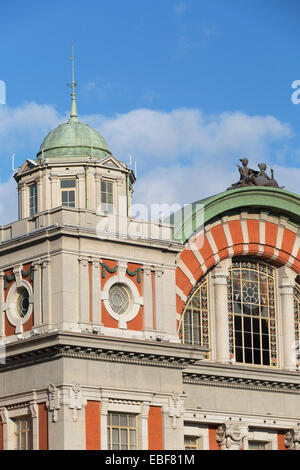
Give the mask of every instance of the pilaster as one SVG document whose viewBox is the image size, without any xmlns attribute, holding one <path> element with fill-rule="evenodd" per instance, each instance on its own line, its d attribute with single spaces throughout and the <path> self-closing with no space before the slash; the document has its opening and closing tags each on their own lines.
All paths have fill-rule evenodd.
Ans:
<svg viewBox="0 0 300 470">
<path fill-rule="evenodd" d="M 216 361 L 222 363 L 227 363 L 230 361 L 229 344 L 228 312 L 227 289 L 227 284 L 229 273 L 229 260 L 227 259 L 219 262 L 215 268 L 212 275 L 214 290 L 214 296 L 216 331 Z"/>
<path fill-rule="evenodd" d="M 50 271 L 51 267 L 50 263 L 50 259 L 46 259 L 41 262 L 42 276 L 42 323 L 45 325 L 51 325 L 50 311 L 51 313 L 51 273 Z"/>
<path fill-rule="evenodd" d="M 90 303 L 89 294 L 90 290 L 89 281 L 89 266 L 88 259 L 80 256 L 79 261 L 79 292 L 80 298 L 79 302 L 80 312 L 79 320 L 80 324 L 86 324 L 90 323 Z"/>
<path fill-rule="evenodd" d="M 143 309 L 144 317 L 143 321 L 144 327 L 144 331 L 153 331 L 154 327 L 153 322 L 153 292 L 152 277 L 152 273 L 151 266 L 143 266 L 143 291 L 144 305 Z"/>
<path fill-rule="evenodd" d="M 93 261 L 91 267 L 91 289 L 92 311 L 92 319 L 93 325 L 98 326 L 102 326 L 102 322 L 101 320 L 102 316 L 101 307 L 101 289 L 100 266 L 100 261 Z"/>
<path fill-rule="evenodd" d="M 34 264 L 33 262 L 34 274 L 34 327 L 41 325 L 42 321 L 42 283 L 41 266 L 40 262 L 35 262 Z"/>
<path fill-rule="evenodd" d="M 289 268 L 284 266 L 278 269 L 279 279 L 279 291 L 281 308 L 282 326 L 282 341 L 281 341 L 283 353 L 283 368 L 289 370 L 296 370 L 296 350 L 299 346 L 295 344 L 295 330 L 294 307 L 294 298 L 295 278 L 296 274 Z"/>
</svg>

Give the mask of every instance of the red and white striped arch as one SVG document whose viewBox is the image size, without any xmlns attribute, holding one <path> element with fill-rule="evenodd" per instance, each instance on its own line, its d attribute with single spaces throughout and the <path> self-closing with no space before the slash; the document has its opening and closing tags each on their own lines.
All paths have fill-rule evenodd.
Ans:
<svg viewBox="0 0 300 470">
<path fill-rule="evenodd" d="M 176 283 L 177 313 L 181 314 L 189 294 L 195 285 L 204 274 L 221 260 L 229 257 L 245 255 L 253 255 L 276 261 L 281 265 L 287 265 L 298 274 L 300 273 L 300 226 L 292 225 L 285 217 L 277 217 L 263 213 L 255 214 L 242 213 L 237 215 L 223 217 L 219 220 L 206 226 L 204 230 L 189 240 L 186 244 L 178 259 L 176 271 Z"/>
</svg>

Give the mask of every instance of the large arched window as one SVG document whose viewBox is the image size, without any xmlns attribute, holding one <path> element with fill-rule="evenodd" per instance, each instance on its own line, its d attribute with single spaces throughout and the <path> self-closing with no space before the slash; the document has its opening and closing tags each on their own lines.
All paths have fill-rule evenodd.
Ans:
<svg viewBox="0 0 300 470">
<path fill-rule="evenodd" d="M 208 288 L 208 282 L 207 278 L 202 278 L 192 292 L 187 302 L 182 315 L 178 330 L 179 336 L 183 343 L 207 347 L 209 347 L 209 311 Z"/>
<path fill-rule="evenodd" d="M 230 272 L 228 287 L 229 329 L 229 341 L 231 357 L 238 363 L 243 363 L 270 366 L 277 366 L 277 345 L 276 322 L 275 277 L 275 269 L 271 266 L 249 259 L 245 260 L 233 260 Z"/>
</svg>

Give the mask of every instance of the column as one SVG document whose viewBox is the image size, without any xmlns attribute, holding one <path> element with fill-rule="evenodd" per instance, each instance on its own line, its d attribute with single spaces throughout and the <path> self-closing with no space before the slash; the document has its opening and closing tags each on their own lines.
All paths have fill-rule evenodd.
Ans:
<svg viewBox="0 0 300 470">
<path fill-rule="evenodd" d="M 79 296 L 80 294 L 79 307 L 79 320 L 80 324 L 86 324 L 90 323 L 90 295 L 89 276 L 89 272 L 88 259 L 81 257 L 79 260 L 79 283 L 80 289 Z"/>
<path fill-rule="evenodd" d="M 39 212 L 43 212 L 41 211 L 45 210 L 44 206 L 43 191 L 43 187 L 41 177 L 37 182 L 37 211 Z"/>
<path fill-rule="evenodd" d="M 283 266 L 278 270 L 279 278 L 279 289 L 281 309 L 282 327 L 282 339 L 283 361 L 283 368 L 289 370 L 296 370 L 296 351 L 299 347 L 295 342 L 295 330 L 294 307 L 294 296 L 295 280 L 296 274 L 290 268 Z"/>
<path fill-rule="evenodd" d="M 38 415 L 38 407 L 36 403 L 37 402 L 34 402 L 30 404 L 30 409 L 32 421 L 32 449 L 35 450 L 39 450 L 39 434 Z"/>
<path fill-rule="evenodd" d="M 42 266 L 42 323 L 45 325 L 51 325 L 50 311 L 51 313 L 51 285 L 50 262 L 50 258 L 42 261 L 41 268 Z"/>
<path fill-rule="evenodd" d="M 153 331 L 153 296 L 152 275 L 151 266 L 143 266 L 143 294 L 144 302 L 143 311 L 144 317 L 143 321 L 144 327 L 144 331 Z"/>
<path fill-rule="evenodd" d="M 59 180 L 58 176 L 51 176 L 51 189 L 52 201 L 51 208 L 59 207 L 61 205 L 60 196 L 60 191 Z M 50 208 L 51 207 L 47 208 L 50 209 Z"/>
<path fill-rule="evenodd" d="M 4 313 L 3 309 L 4 303 L 4 273 L 2 272 L 0 272 L 0 341 L 2 341 L 5 337 L 5 332 Z M 0 358 L 1 360 L 1 356 Z"/>
<path fill-rule="evenodd" d="M 100 410 L 100 424 L 101 432 L 100 430 L 101 440 L 101 450 L 107 450 L 107 425 L 108 405 L 108 398 L 103 398 L 101 399 Z"/>
<path fill-rule="evenodd" d="M 34 303 L 33 307 L 34 319 L 34 327 L 41 325 L 42 321 L 42 317 L 41 312 L 42 314 L 41 293 L 42 295 L 41 289 L 42 285 L 41 284 L 41 266 L 40 262 L 35 262 L 37 263 L 33 263 L 34 271 L 33 291 L 34 295 Z"/>
<path fill-rule="evenodd" d="M 95 184 L 94 182 L 95 188 L 95 210 L 97 213 L 98 216 L 101 212 L 101 177 L 99 174 L 95 174 Z"/>
<path fill-rule="evenodd" d="M 148 450 L 148 418 L 149 414 L 150 404 L 149 402 L 145 402 L 142 404 L 141 419 L 141 433 L 140 446 L 141 450 Z"/>
<path fill-rule="evenodd" d="M 93 325 L 100 326 L 102 325 L 101 300 L 101 289 L 100 266 L 100 261 L 93 261 L 91 267 L 92 271 L 91 280 L 91 288 L 92 310 L 92 319 Z"/>
<path fill-rule="evenodd" d="M 163 305 L 163 289 L 162 282 L 163 270 L 159 269 L 155 269 L 154 274 L 154 302 L 155 324 L 155 328 L 158 333 L 160 332 L 164 332 Z"/>
<path fill-rule="evenodd" d="M 23 219 L 27 217 L 28 215 L 28 211 L 29 199 L 27 202 L 27 186 L 23 183 L 19 185 L 19 186 L 21 194 L 21 198 L 20 203 L 21 204 L 20 209 L 21 217 L 19 218 Z"/>
<path fill-rule="evenodd" d="M 230 260 L 226 259 L 218 263 L 214 269 L 212 276 L 213 280 L 214 292 L 216 336 L 216 361 L 222 363 L 227 363 L 230 361 L 229 344 L 228 310 L 227 287 L 227 282 L 229 274 L 228 269 Z"/>
<path fill-rule="evenodd" d="M 86 192 L 85 183 L 86 185 L 85 179 L 85 175 L 83 174 L 82 176 L 81 174 L 77 176 L 77 185 L 78 183 L 77 192 L 77 196 L 76 207 L 78 208 L 85 209 L 86 207 L 86 203 L 85 198 Z"/>
</svg>

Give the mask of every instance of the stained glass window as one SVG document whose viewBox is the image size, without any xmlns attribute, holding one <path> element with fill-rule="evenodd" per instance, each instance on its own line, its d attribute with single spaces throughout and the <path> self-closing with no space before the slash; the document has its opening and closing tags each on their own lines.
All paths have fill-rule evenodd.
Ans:
<svg viewBox="0 0 300 470">
<path fill-rule="evenodd" d="M 229 343 L 231 356 L 236 362 L 269 366 L 277 366 L 277 343 L 276 320 L 275 279 L 275 269 L 266 264 L 250 260 L 234 261 L 230 270 L 228 286 L 229 330 Z"/>
<path fill-rule="evenodd" d="M 208 282 L 207 278 L 202 278 L 196 286 L 196 287 L 192 292 L 185 306 L 179 326 L 178 333 L 183 343 L 209 347 L 209 312 L 208 289 Z"/>
</svg>

